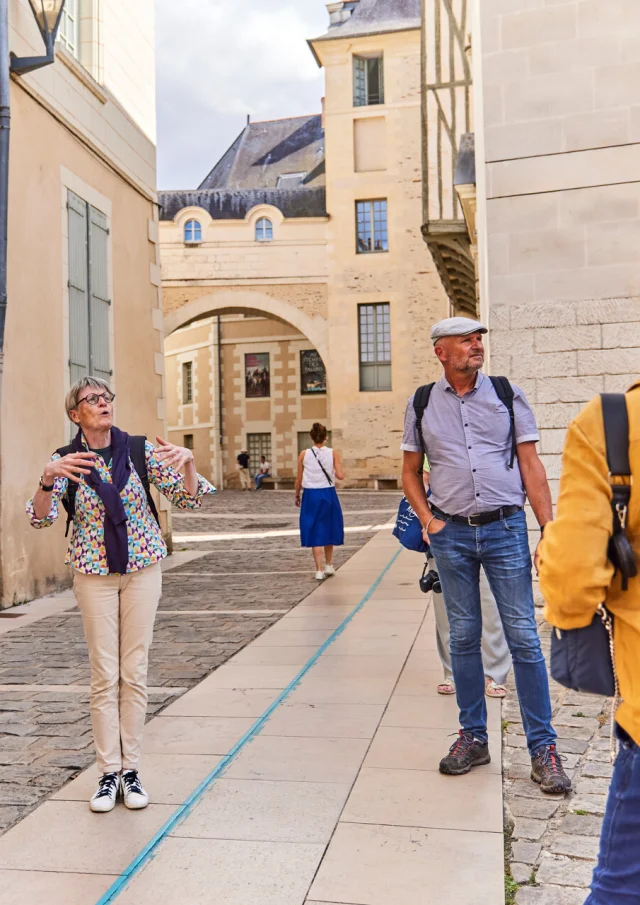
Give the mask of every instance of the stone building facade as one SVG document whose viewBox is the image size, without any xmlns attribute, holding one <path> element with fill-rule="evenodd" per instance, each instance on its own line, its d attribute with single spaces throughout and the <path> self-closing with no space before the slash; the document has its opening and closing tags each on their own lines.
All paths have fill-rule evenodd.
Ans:
<svg viewBox="0 0 640 905">
<path fill-rule="evenodd" d="M 640 64 L 640 7 L 629 0 L 613 0 L 605 5 L 593 0 L 572 0 L 559 5 L 495 0 L 478 8 L 479 44 L 474 51 L 476 90 L 482 109 L 482 141 L 478 147 L 482 181 L 480 256 L 483 305 L 491 321 L 491 371 L 511 374 L 532 400 L 541 429 L 541 450 L 549 478 L 557 484 L 565 429 L 583 404 L 600 391 L 624 391 L 640 375 L 640 153 L 640 118 L 635 74 Z"/>
<path fill-rule="evenodd" d="M 11 152 L 9 206 L 8 307 L 3 374 L 1 476 L 2 512 L 0 543 L 2 605 L 10 605 L 69 583 L 70 573 L 64 565 L 64 520 L 44 534 L 30 528 L 23 507 L 36 488 L 42 469 L 52 451 L 69 441 L 70 429 L 64 410 L 64 397 L 72 381 L 88 371 L 107 376 L 116 391 L 116 419 L 121 428 L 153 437 L 164 431 L 163 340 L 155 174 L 154 14 L 152 0 L 139 0 L 132 6 L 123 0 L 68 0 L 53 65 L 11 80 Z M 42 54 L 42 43 L 28 0 L 9 3 L 10 48 L 18 57 Z M 160 512 L 168 530 L 168 510 Z"/>
<path fill-rule="evenodd" d="M 490 324 L 488 369 L 495 374 L 506 374 L 525 391 L 534 408 L 541 432 L 540 450 L 555 497 L 557 493 L 565 429 L 583 405 L 597 393 L 625 391 L 640 375 L 640 269 L 637 258 L 640 236 L 640 119 L 635 76 L 640 60 L 636 37 L 640 29 L 640 7 L 629 0 L 569 0 L 561 3 L 532 0 L 477 0 L 470 6 L 459 0 L 423 0 L 424 19 L 423 118 L 427 165 L 433 166 L 434 96 L 438 90 L 448 127 L 445 148 L 452 162 L 446 198 L 458 196 L 457 221 L 466 216 L 468 250 L 477 247 L 480 315 Z M 471 122 L 475 135 L 464 134 L 463 119 L 451 120 L 451 74 L 466 75 L 460 51 L 466 46 L 471 63 L 465 78 L 471 90 Z M 474 145 L 474 166 L 464 166 L 476 184 L 456 185 L 464 143 Z M 441 59 L 440 85 L 433 76 L 433 60 Z M 461 299 L 444 279 L 454 307 Z"/>
<path fill-rule="evenodd" d="M 327 76 L 323 115 L 265 123 L 250 123 L 196 191 L 161 193 L 161 235 L 166 334 L 202 318 L 243 314 L 255 329 L 261 314 L 266 332 L 291 327 L 321 356 L 327 372 L 326 419 L 335 446 L 343 454 L 348 484 L 373 487 L 379 479 L 399 480 L 400 442 L 405 405 L 415 386 L 438 375 L 429 340 L 430 324 L 449 313 L 449 303 L 420 230 L 422 215 L 420 0 L 350 0 L 329 4 L 330 24 L 327 33 L 308 43 Z M 286 389 L 274 389 L 271 417 L 288 415 L 271 430 L 288 432 L 274 448 L 274 467 L 285 476 L 294 465 L 299 433 L 306 429 L 312 402 L 320 412 L 320 399 L 299 399 L 298 375 L 282 367 Z M 238 398 L 240 376 L 222 374 L 222 466 L 212 466 L 227 475 L 239 449 L 255 431 L 247 420 L 256 401 Z M 178 383 L 169 381 L 170 411 L 178 413 Z M 184 351 L 184 334 L 174 342 Z M 228 432 L 226 428 L 239 415 L 241 420 Z M 192 222 L 200 225 L 195 241 Z M 174 340 L 166 344 L 169 357 Z"/>
<path fill-rule="evenodd" d="M 172 442 L 193 448 L 200 472 L 219 486 L 238 486 L 236 455 L 244 446 L 250 452 L 252 473 L 257 469 L 262 454 L 272 466 L 272 472 L 281 478 L 294 477 L 299 451 L 309 445 L 309 430 L 315 421 L 328 422 L 328 397 L 322 379 L 313 379 L 319 361 L 317 352 L 308 339 L 291 325 L 273 318 L 235 314 L 200 319 L 175 331 L 165 341 L 169 436 Z M 269 370 L 268 395 L 247 395 L 247 361 L 263 362 L 265 355 Z"/>
</svg>

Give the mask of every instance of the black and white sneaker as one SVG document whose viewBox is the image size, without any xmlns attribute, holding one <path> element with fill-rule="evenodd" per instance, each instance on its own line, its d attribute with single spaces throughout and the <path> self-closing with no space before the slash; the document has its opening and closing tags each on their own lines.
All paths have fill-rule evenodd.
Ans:
<svg viewBox="0 0 640 905">
<path fill-rule="evenodd" d="M 121 782 L 125 806 L 130 809 L 143 809 L 149 804 L 149 798 L 140 781 L 137 770 L 123 771 Z"/>
<path fill-rule="evenodd" d="M 89 804 L 91 811 L 101 813 L 111 811 L 115 806 L 120 786 L 120 778 L 118 773 L 113 772 L 104 774 L 99 781 L 98 788 L 90 800 Z"/>
</svg>

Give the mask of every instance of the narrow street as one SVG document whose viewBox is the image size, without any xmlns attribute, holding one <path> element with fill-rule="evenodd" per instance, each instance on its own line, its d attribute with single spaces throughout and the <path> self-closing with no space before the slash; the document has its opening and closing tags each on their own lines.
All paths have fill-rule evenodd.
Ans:
<svg viewBox="0 0 640 905">
<path fill-rule="evenodd" d="M 158 713 L 267 629 L 316 588 L 311 551 L 301 550 L 296 532 L 298 517 L 291 492 L 265 491 L 258 493 L 226 491 L 204 500 L 203 509 L 194 514 L 174 513 L 175 552 L 164 575 L 164 590 L 156 623 L 149 670 L 149 717 Z M 89 713 L 89 667 L 80 616 L 70 591 L 52 599 L 56 612 L 31 622 L 51 606 L 48 598 L 0 614 L 0 834 L 8 829 L 94 760 Z M 341 566 L 374 535 L 372 529 L 392 519 L 400 497 L 397 493 L 346 492 L 341 495 L 347 529 L 345 546 L 336 551 L 335 564 Z M 207 537 L 207 541 L 181 541 L 181 537 Z M 234 540 L 213 539 L 231 534 Z"/>
</svg>

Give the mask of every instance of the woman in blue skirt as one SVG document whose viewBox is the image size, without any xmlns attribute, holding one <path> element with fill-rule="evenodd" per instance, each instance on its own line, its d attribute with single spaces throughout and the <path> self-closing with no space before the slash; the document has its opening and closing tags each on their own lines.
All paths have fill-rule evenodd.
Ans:
<svg viewBox="0 0 640 905">
<path fill-rule="evenodd" d="M 300 521 L 301 545 L 312 549 L 316 567 L 315 579 L 319 581 L 336 573 L 332 564 L 333 548 L 344 544 L 344 528 L 343 515 L 335 487 L 335 479 L 344 480 L 344 474 L 338 453 L 326 446 L 327 430 L 323 424 L 315 423 L 309 433 L 314 445 L 300 454 L 295 489 L 297 506 L 301 508 Z M 326 563 L 323 569 L 323 547 Z"/>
</svg>

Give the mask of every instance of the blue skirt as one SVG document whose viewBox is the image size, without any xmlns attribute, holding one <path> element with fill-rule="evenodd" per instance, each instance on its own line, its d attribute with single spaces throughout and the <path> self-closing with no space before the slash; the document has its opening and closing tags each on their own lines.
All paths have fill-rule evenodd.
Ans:
<svg viewBox="0 0 640 905">
<path fill-rule="evenodd" d="M 339 546 L 344 544 L 344 526 L 342 510 L 335 487 L 313 489 L 304 489 L 301 502 L 300 519 L 301 547 L 313 547 L 334 545 Z"/>
</svg>

